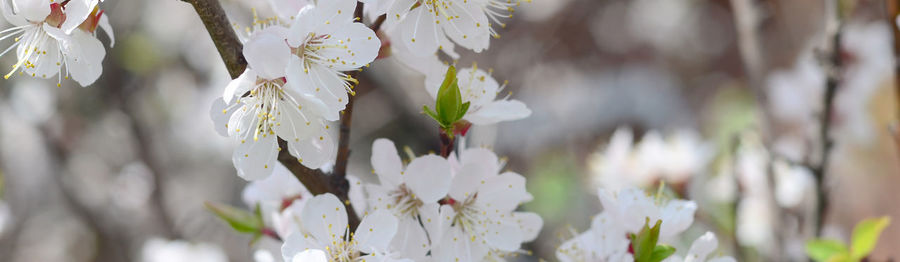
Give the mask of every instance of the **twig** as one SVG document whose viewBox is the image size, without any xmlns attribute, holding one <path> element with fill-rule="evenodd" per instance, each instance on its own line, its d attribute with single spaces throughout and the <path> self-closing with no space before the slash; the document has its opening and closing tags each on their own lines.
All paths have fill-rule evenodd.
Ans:
<svg viewBox="0 0 900 262">
<path fill-rule="evenodd" d="M 833 8 L 827 16 L 832 16 L 837 26 L 827 40 L 830 41 L 828 77 L 827 78 L 823 105 L 824 111 L 820 116 L 819 138 L 822 146 L 820 153 L 820 161 L 812 169 L 816 181 L 817 197 L 817 201 L 815 223 L 815 235 L 820 237 L 824 223 L 824 219 L 827 214 L 829 203 L 829 189 L 825 183 L 827 170 L 829 163 L 830 153 L 833 146 L 833 141 L 831 138 L 831 127 L 834 100 L 842 72 L 841 39 L 841 29 L 842 31 L 840 5 L 837 0 L 827 2 Z"/>
<path fill-rule="evenodd" d="M 182 0 L 193 5 L 197 13 L 205 26 L 232 78 L 237 78 L 245 70 L 247 63 L 242 52 L 242 44 L 233 30 L 227 17 L 224 10 L 217 0 Z"/>
<path fill-rule="evenodd" d="M 895 60 L 900 57 L 900 28 L 898 28 L 896 19 L 900 16 L 900 0 L 887 0 L 886 3 L 887 14 L 886 12 L 886 22 L 891 25 L 894 42 L 894 52 Z M 900 117 L 900 63 L 895 63 L 895 83 L 894 81 L 898 117 Z M 899 149 L 900 147 L 900 118 L 897 118 L 889 128 Z"/>
<path fill-rule="evenodd" d="M 442 157 L 447 158 L 453 150 L 455 142 L 455 138 L 448 135 L 444 130 L 440 130 L 440 140 L 441 144 L 440 153 Z"/>
</svg>

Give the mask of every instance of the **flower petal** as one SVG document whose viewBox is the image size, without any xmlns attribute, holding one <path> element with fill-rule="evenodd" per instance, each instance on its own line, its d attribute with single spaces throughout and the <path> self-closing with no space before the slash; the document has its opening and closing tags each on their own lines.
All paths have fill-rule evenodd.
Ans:
<svg viewBox="0 0 900 262">
<path fill-rule="evenodd" d="M 65 21 L 58 27 L 68 34 L 70 34 L 82 24 L 90 15 L 99 2 L 99 0 L 70 0 L 65 6 Z"/>
<path fill-rule="evenodd" d="M 386 251 L 391 241 L 397 233 L 398 225 L 398 219 L 392 214 L 384 210 L 377 210 L 363 218 L 354 236 L 354 240 L 359 244 L 360 251 L 367 253 L 374 253 L 378 251 Z"/>
<path fill-rule="evenodd" d="M 214 125 L 215 129 L 220 135 L 224 136 L 228 136 L 228 125 L 229 121 L 236 110 L 240 107 L 240 103 L 235 103 L 230 105 L 226 105 L 222 99 L 215 99 L 211 107 L 210 111 L 210 115 Z"/>
<path fill-rule="evenodd" d="M 513 212 L 512 219 L 518 223 L 520 232 L 523 232 L 522 238 L 523 242 L 527 242 L 535 240 L 540 232 L 543 225 L 543 221 L 541 217 L 535 213 L 529 212 Z"/>
<path fill-rule="evenodd" d="M 285 36 L 287 29 L 279 26 L 272 26 L 253 34 L 250 39 L 243 47 L 243 54 L 247 61 L 249 67 L 258 73 L 260 77 L 271 80 L 284 77 L 286 68 L 291 55 L 290 47 L 285 43 Z"/>
<path fill-rule="evenodd" d="M 336 150 L 336 145 L 331 137 L 326 132 L 317 137 L 313 136 L 304 140 L 302 139 L 298 142 L 289 142 L 290 153 L 299 159 L 303 165 L 314 169 L 319 168 L 329 163 L 334 161 Z"/>
<path fill-rule="evenodd" d="M 525 187 L 525 178 L 518 174 L 511 172 L 507 172 L 498 176 L 487 178 L 485 183 L 479 186 L 478 191 L 479 196 L 477 201 L 489 204 L 490 210 L 499 210 L 499 212 L 511 212 L 522 202 L 527 198 L 527 193 Z"/>
<path fill-rule="evenodd" d="M 304 230 L 312 235 L 318 243 L 329 245 L 335 241 L 342 240 L 346 232 L 347 226 L 347 214 L 343 203 L 334 195 L 330 193 L 318 195 L 308 201 L 301 216 Z"/>
<path fill-rule="evenodd" d="M 222 100 L 226 103 L 231 104 L 236 96 L 241 96 L 252 89 L 257 79 L 257 75 L 255 71 L 250 69 L 245 69 L 245 71 L 237 78 L 230 81 L 226 86 L 223 93 Z"/>
<path fill-rule="evenodd" d="M 277 146 L 276 136 L 272 135 L 260 135 L 257 139 L 246 139 L 240 142 L 234 152 L 232 157 L 233 163 L 239 176 L 244 179 L 249 181 L 263 179 L 269 176 L 275 167 L 275 162 L 277 158 Z"/>
<path fill-rule="evenodd" d="M 328 262 L 325 252 L 321 250 L 315 249 L 312 249 L 301 252 L 293 257 L 292 262 Z"/>
<path fill-rule="evenodd" d="M 400 42 L 406 45 L 414 55 L 421 56 L 433 55 L 437 51 L 440 32 L 436 25 L 437 17 L 424 6 L 419 6 L 411 11 L 400 24 L 401 36 Z"/>
<path fill-rule="evenodd" d="M 685 262 L 701 262 L 706 261 L 706 257 L 711 253 L 717 248 L 718 242 L 715 236 L 712 232 L 706 232 L 706 233 L 694 241 L 688 251 Z"/>
<path fill-rule="evenodd" d="M 110 40 L 110 47 L 114 47 L 115 42 L 115 38 L 113 30 L 111 25 L 109 21 L 108 15 L 107 13 L 103 13 L 99 19 L 98 24 L 98 25 L 105 33 L 109 38 Z"/>
<path fill-rule="evenodd" d="M 435 155 L 427 155 L 415 159 L 409 164 L 405 172 L 401 175 L 406 184 L 418 199 L 426 203 L 435 202 L 446 196 L 450 186 L 451 179 L 450 166 L 446 159 Z"/>
<path fill-rule="evenodd" d="M 92 35 L 80 30 L 72 32 L 70 40 L 66 41 L 62 41 L 63 47 L 63 53 L 66 54 L 66 66 L 75 81 L 84 86 L 88 86 L 97 80 L 102 72 L 102 61 L 106 54 L 106 51 L 101 42 Z"/>
<path fill-rule="evenodd" d="M 499 100 L 497 101 L 491 102 L 483 106 L 476 111 L 475 112 L 467 113 L 464 119 L 476 125 L 486 125 L 493 124 L 504 121 L 516 120 L 525 118 L 531 115 L 531 110 L 523 103 L 517 100 Z"/>
<path fill-rule="evenodd" d="M 281 250 L 284 260 L 285 261 L 293 261 L 293 258 L 307 251 L 312 250 L 317 250 L 325 248 L 323 246 L 308 235 L 301 232 L 295 232 L 287 237 L 282 245 Z"/>
<path fill-rule="evenodd" d="M 403 167 L 402 161 L 393 142 L 387 139 L 379 138 L 373 144 L 372 149 L 371 164 L 375 173 L 383 186 L 392 187 L 398 186 L 402 183 L 400 175 Z"/>
</svg>

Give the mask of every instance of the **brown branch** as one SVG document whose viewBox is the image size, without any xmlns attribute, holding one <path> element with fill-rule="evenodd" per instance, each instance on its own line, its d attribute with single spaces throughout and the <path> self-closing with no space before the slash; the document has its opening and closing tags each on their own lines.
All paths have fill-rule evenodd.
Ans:
<svg viewBox="0 0 900 262">
<path fill-rule="evenodd" d="M 841 54 L 842 47 L 841 43 L 842 19 L 842 10 L 839 2 L 835 0 L 829 2 L 834 10 L 830 10 L 829 17 L 835 21 L 837 26 L 827 40 L 831 42 L 828 55 L 828 71 L 823 105 L 824 111 L 820 116 L 819 138 L 822 147 L 820 153 L 818 165 L 813 166 L 812 171 L 815 177 L 817 193 L 817 201 L 815 223 L 815 232 L 816 236 L 820 236 L 824 225 L 824 221 L 827 214 L 829 203 L 829 189 L 825 182 L 831 151 L 834 143 L 831 137 L 831 129 L 832 117 L 834 106 L 833 106 L 838 86 L 841 80 L 843 62 Z"/>
<path fill-rule="evenodd" d="M 224 10 L 217 0 L 182 0 L 193 5 L 197 13 L 205 26 L 232 78 L 237 78 L 245 70 L 247 63 L 242 53 L 242 44 L 233 29 L 226 15 Z"/>
<path fill-rule="evenodd" d="M 886 3 L 886 22 L 891 25 L 894 42 L 893 46 L 895 59 L 900 57 L 900 27 L 895 26 L 897 17 L 900 17 L 900 0 L 887 0 Z M 895 88 L 896 104 L 898 117 L 900 117 L 900 63 L 895 63 L 895 80 L 894 84 Z M 899 149 L 900 147 L 900 119 L 896 119 L 890 127 L 890 131 Z"/>
</svg>

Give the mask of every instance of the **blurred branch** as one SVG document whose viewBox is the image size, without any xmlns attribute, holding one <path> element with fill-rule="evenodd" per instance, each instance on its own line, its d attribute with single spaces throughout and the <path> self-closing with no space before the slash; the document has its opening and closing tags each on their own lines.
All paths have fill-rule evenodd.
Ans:
<svg viewBox="0 0 900 262">
<path fill-rule="evenodd" d="M 193 5 L 197 13 L 205 26 L 232 78 L 236 78 L 243 72 L 246 67 L 247 63 L 242 53 L 242 45 L 232 27 L 226 15 L 224 10 L 217 0 L 182 0 L 185 2 Z"/>
<path fill-rule="evenodd" d="M 886 3 L 886 21 L 892 29 L 892 33 L 894 41 L 894 51 L 895 61 L 894 65 L 895 69 L 895 78 L 894 82 L 897 107 L 898 120 L 897 118 L 890 127 L 890 131 L 894 138 L 898 148 L 900 148 L 900 62 L 896 62 L 900 56 L 900 27 L 897 26 L 897 18 L 900 17 L 900 0 L 887 0 Z"/>
<path fill-rule="evenodd" d="M 815 232 L 816 236 L 820 236 L 823 228 L 825 216 L 827 215 L 829 200 L 829 189 L 825 183 L 827 169 L 829 165 L 830 153 L 833 147 L 833 141 L 831 137 L 831 126 L 834 103 L 836 93 L 842 72 L 841 39 L 842 24 L 843 14 L 842 7 L 838 0 L 833 0 L 826 3 L 827 18 L 826 25 L 826 41 L 829 41 L 828 56 L 827 79 L 823 105 L 824 111 L 820 116 L 819 137 L 821 144 L 820 159 L 819 163 L 811 168 L 815 178 L 817 194 L 817 201 L 815 223 Z M 835 28 L 828 28 L 833 25 Z"/>
</svg>

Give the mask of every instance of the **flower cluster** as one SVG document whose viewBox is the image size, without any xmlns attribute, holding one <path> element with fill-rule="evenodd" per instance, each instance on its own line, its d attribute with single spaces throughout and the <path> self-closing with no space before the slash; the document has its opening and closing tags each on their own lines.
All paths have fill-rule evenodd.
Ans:
<svg viewBox="0 0 900 262">
<path fill-rule="evenodd" d="M 648 224 L 657 223 L 651 231 L 655 230 L 655 238 L 664 243 L 669 243 L 691 226 L 697 206 L 693 201 L 688 201 L 675 199 L 666 201 L 659 196 L 654 197 L 639 189 L 629 188 L 618 191 L 605 190 L 601 188 L 598 192 L 604 211 L 594 217 L 590 229 L 563 243 L 557 250 L 556 255 L 559 260 L 565 262 L 626 261 L 635 261 L 640 252 L 637 239 L 648 233 Z M 693 243 L 684 258 L 674 254 L 663 261 L 735 261 L 730 257 L 719 257 L 709 260 L 705 259 L 716 249 L 717 241 L 712 232 L 707 232 Z"/>
<path fill-rule="evenodd" d="M 218 133 L 232 138 L 237 146 L 232 159 L 239 176 L 248 180 L 263 179 L 271 174 L 280 151 L 285 149 L 302 164 L 311 168 L 319 168 L 331 162 L 336 149 L 335 143 L 328 132 L 330 121 L 335 121 L 348 102 L 348 95 L 353 94 L 352 85 L 356 80 L 345 72 L 357 70 L 374 60 L 380 47 L 380 42 L 373 31 L 361 23 L 354 22 L 353 14 L 357 2 L 353 0 L 336 0 L 304 5 L 290 22 L 277 19 L 255 22 L 242 51 L 249 65 L 242 75 L 228 84 L 221 99 L 214 102 L 210 112 Z"/>
<path fill-rule="evenodd" d="M 371 259 L 426 261 L 479 261 L 489 259 L 501 259 L 506 255 L 522 253 L 521 244 L 535 239 L 544 221 L 536 214 L 516 211 L 519 204 L 531 200 L 532 196 L 525 191 L 525 178 L 513 172 L 500 172 L 504 165 L 492 151 L 481 148 L 468 149 L 448 158 L 432 155 L 417 156 L 405 166 L 391 140 L 377 139 L 373 145 L 372 165 L 379 182 L 371 184 L 352 179 L 350 198 L 355 207 L 367 206 L 358 213 L 364 217 L 354 233 L 349 230 L 346 206 L 333 194 L 323 194 L 314 197 L 279 164 L 272 176 L 249 184 L 244 192 L 245 201 L 251 206 L 259 206 L 267 235 L 284 239 L 282 254 L 286 261 L 317 261 L 302 259 L 325 258 L 321 261 L 363 261 Z"/>
<path fill-rule="evenodd" d="M 627 128 L 620 128 L 615 131 L 604 151 L 595 153 L 588 162 L 597 186 L 614 189 L 621 189 L 631 187 L 647 188 L 662 180 L 671 184 L 680 185 L 693 176 L 703 171 L 712 156 L 710 148 L 695 133 L 685 130 L 678 131 L 665 138 L 659 133 L 655 131 L 651 131 L 645 134 L 640 142 L 635 145 L 632 131 Z"/>
<path fill-rule="evenodd" d="M 99 0 L 69 0 L 58 2 L 51 0 L 13 0 L 9 1 L 0 1 L 0 10 L 6 20 L 15 26 L 0 32 L 0 40 L 13 39 L 14 43 L 0 53 L 1 57 L 15 48 L 17 59 L 11 70 L 3 77 L 8 80 L 13 74 L 29 75 L 33 77 L 48 78 L 57 77 L 58 82 L 57 86 L 61 86 L 62 78 L 68 79 L 70 74 L 74 80 L 84 87 L 90 85 L 98 79 L 102 72 L 102 61 L 106 54 L 105 46 L 95 37 L 98 27 L 105 31 L 111 42 L 110 46 L 114 45 L 114 37 L 108 16 L 99 6 Z"/>
</svg>

